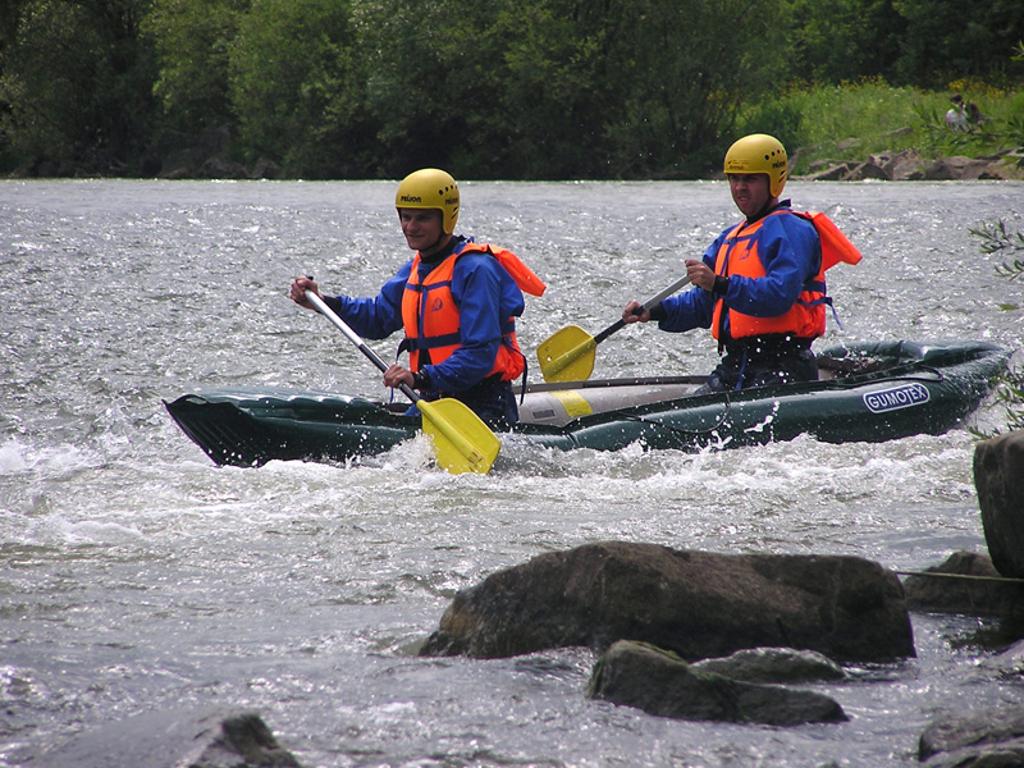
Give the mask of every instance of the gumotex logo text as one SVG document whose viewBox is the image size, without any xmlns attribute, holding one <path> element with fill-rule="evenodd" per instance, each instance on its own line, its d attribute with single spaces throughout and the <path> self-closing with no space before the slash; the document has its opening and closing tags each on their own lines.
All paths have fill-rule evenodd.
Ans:
<svg viewBox="0 0 1024 768">
<path fill-rule="evenodd" d="M 921 383 L 910 383 L 901 386 L 864 394 L 862 398 L 869 410 L 875 413 L 885 412 L 919 405 L 928 402 L 930 398 L 929 390 Z"/>
</svg>

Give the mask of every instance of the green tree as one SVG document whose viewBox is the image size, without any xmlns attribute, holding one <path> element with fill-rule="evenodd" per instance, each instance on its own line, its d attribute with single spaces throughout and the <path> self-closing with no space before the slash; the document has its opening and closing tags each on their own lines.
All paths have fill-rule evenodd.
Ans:
<svg viewBox="0 0 1024 768">
<path fill-rule="evenodd" d="M 11 0 L 0 5 L 0 77 L 2 79 L 5 55 L 4 50 L 15 43 L 19 17 L 25 0 Z M 15 164 L 10 138 L 6 133 L 12 106 L 0 94 L 0 169 L 11 167 Z M 2 93 L 2 86 L 0 86 L 0 93 Z"/>
<path fill-rule="evenodd" d="M 608 103 L 617 97 L 608 78 L 611 28 L 603 16 L 609 3 L 588 3 L 571 0 L 536 0 L 522 4 L 507 3 L 496 19 L 492 38 L 496 50 L 503 51 L 500 100 L 497 106 L 503 139 L 500 145 L 503 171 L 529 178 L 571 178 L 603 175 L 613 139 L 607 135 Z"/>
<path fill-rule="evenodd" d="M 607 74 L 617 98 L 611 101 L 606 130 L 615 142 L 608 168 L 613 176 L 692 176 L 718 163 L 724 145 L 736 138 L 731 135 L 740 105 L 774 88 L 784 76 L 787 49 L 784 25 L 778 22 L 778 5 L 764 0 L 642 0 L 618 3 Z"/>
<path fill-rule="evenodd" d="M 25 0 L 8 0 L 0 5 L 0 50 L 14 42 L 16 36 L 18 21 L 22 8 L 25 4 Z"/>
<path fill-rule="evenodd" d="M 788 75 L 793 80 L 833 84 L 880 76 L 890 79 L 901 51 L 901 41 L 907 26 L 907 20 L 896 11 L 892 0 L 835 0 L 829 3 L 822 3 L 815 0 L 788 0 L 784 5 L 788 17 L 789 41 L 793 52 Z"/>
<path fill-rule="evenodd" d="M 589 174 L 604 151 L 605 65 L 601 58 L 605 38 L 602 5 L 569 0 L 474 0 L 470 2 L 436 0 L 411 6 L 401 0 L 361 2 L 357 14 L 362 48 L 370 53 L 368 99 L 381 124 L 379 136 L 388 172 L 398 176 L 420 165 L 446 166 L 461 178 L 559 178 Z"/>
<path fill-rule="evenodd" d="M 379 125 L 376 134 L 380 173 L 398 177 L 420 166 L 448 167 L 459 178 L 491 178 L 500 162 L 500 140 L 495 137 L 506 131 L 499 107 L 502 86 L 502 45 L 493 38 L 495 21 L 505 0 L 430 0 L 414 4 L 401 0 L 362 0 L 353 7 L 359 49 L 365 57 L 367 106 Z"/>
<path fill-rule="evenodd" d="M 896 64 L 896 76 L 899 81 L 930 87 L 942 87 L 950 81 L 965 78 L 1000 78 L 1010 74 L 1007 64 L 1016 43 L 1024 34 L 1024 5 L 1018 0 L 992 0 L 987 3 L 970 4 L 952 0 L 893 0 L 894 9 L 906 20 L 906 32 L 903 39 L 901 54 Z"/>
<path fill-rule="evenodd" d="M 159 68 L 153 91 L 160 101 L 168 129 L 183 134 L 178 141 L 187 143 L 205 129 L 235 123 L 228 96 L 229 50 L 241 19 L 249 8 L 250 0 L 153 0 L 151 8 L 143 22 L 143 29 L 155 53 Z"/>
<path fill-rule="evenodd" d="M 240 121 L 242 153 L 251 160 L 263 157 L 280 163 L 287 174 L 311 177 L 347 177 L 364 175 L 376 165 L 374 146 L 375 123 L 366 108 L 365 75 L 361 54 L 353 33 L 350 3 L 345 0 L 256 0 L 241 22 L 230 60 L 230 89 L 232 105 Z"/>
<path fill-rule="evenodd" d="M 8 111 L 0 113 L 0 128 L 7 136 L 14 156 L 32 164 L 36 172 L 65 175 L 80 172 L 119 173 L 138 171 L 145 153 L 145 145 L 153 114 L 150 84 L 154 72 L 152 59 L 139 43 L 139 23 L 147 0 L 29 0 L 22 7 L 13 41 L 3 47 L 0 57 L 0 102 L 7 102 Z"/>
<path fill-rule="evenodd" d="M 371 57 L 368 99 L 382 122 L 381 138 L 401 171 L 419 164 L 447 164 L 462 176 L 530 178 L 679 176 L 705 169 L 707 154 L 718 155 L 741 101 L 766 89 L 777 77 L 786 53 L 783 27 L 764 24 L 776 11 L 766 0 L 600 0 L 533 0 L 454 3 L 436 0 L 409 8 L 400 0 L 377 0 L 359 4 L 361 41 Z"/>
</svg>

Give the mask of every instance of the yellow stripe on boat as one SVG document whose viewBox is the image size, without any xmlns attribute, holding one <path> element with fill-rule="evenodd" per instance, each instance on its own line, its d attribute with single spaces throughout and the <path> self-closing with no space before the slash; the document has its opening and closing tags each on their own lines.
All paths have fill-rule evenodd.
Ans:
<svg viewBox="0 0 1024 768">
<path fill-rule="evenodd" d="M 557 390 L 550 393 L 556 399 L 561 403 L 570 419 L 591 414 L 593 410 L 589 402 L 577 392 L 572 390 Z"/>
</svg>

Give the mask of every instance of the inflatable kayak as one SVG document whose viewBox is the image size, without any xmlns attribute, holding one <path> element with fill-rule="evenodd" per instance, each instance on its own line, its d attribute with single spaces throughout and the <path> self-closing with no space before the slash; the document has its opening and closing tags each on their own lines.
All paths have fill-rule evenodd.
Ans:
<svg viewBox="0 0 1024 768">
<path fill-rule="evenodd" d="M 1009 352 L 984 341 L 931 344 L 902 341 L 852 344 L 818 353 L 821 380 L 712 394 L 694 394 L 706 377 L 690 376 L 603 380 L 530 385 L 520 406 L 520 422 L 512 432 L 538 445 L 565 450 L 580 448 L 616 450 L 638 441 L 647 449 L 705 450 L 738 447 L 792 439 L 804 433 L 826 442 L 880 442 L 920 434 L 940 434 L 958 426 L 980 405 L 994 378 L 1007 368 Z M 164 404 L 177 424 L 218 465 L 258 466 L 275 459 L 338 462 L 382 452 L 416 434 L 421 418 L 403 415 L 407 405 L 338 394 L 296 391 L 211 390 L 184 395 Z"/>
</svg>

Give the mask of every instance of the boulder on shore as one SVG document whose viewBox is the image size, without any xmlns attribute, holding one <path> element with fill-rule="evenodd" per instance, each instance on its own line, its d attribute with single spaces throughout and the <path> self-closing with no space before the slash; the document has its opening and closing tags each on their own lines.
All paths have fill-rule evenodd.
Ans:
<svg viewBox="0 0 1024 768">
<path fill-rule="evenodd" d="M 918 180 L 924 177 L 924 160 L 916 150 L 910 149 L 893 154 L 886 154 L 871 158 L 883 171 L 890 180 Z"/>
<path fill-rule="evenodd" d="M 973 461 L 974 482 L 977 491 L 986 543 L 995 569 L 1004 577 L 1024 578 L 1024 431 L 1015 431 L 980 442 L 975 449 Z"/>
<path fill-rule="evenodd" d="M 908 149 L 895 153 L 885 152 L 870 156 L 862 162 L 838 162 L 818 161 L 813 164 L 808 173 L 795 178 L 816 181 L 861 181 L 869 179 L 895 181 L 934 180 L 991 180 L 1024 179 L 1024 170 L 1017 156 L 1010 152 L 980 157 L 952 156 L 926 160 L 916 150 Z"/>
<path fill-rule="evenodd" d="M 187 710 L 171 710 L 147 713 L 106 725 L 78 736 L 56 751 L 46 754 L 40 764 L 53 768 L 176 768 L 183 765 L 192 768 L 302 768 L 295 757 L 279 745 L 269 728 L 255 712 L 216 709 L 203 711 Z"/>
<path fill-rule="evenodd" d="M 835 722 L 848 720 L 839 704 L 829 697 L 815 692 L 794 690 L 779 686 L 742 682 L 708 670 L 700 670 L 671 653 L 645 643 L 624 640 L 615 642 L 595 665 L 588 688 L 588 696 L 639 709 L 653 715 L 690 720 L 707 720 L 789 726 L 812 722 Z"/>
<path fill-rule="evenodd" d="M 586 545 L 566 551 L 542 554 L 526 563 L 494 573 L 478 585 L 459 592 L 420 651 L 421 655 L 467 655 L 477 657 L 505 657 L 565 646 L 584 646 L 602 650 L 621 638 L 644 641 L 672 651 L 687 660 L 723 656 L 741 649 L 768 646 L 815 650 L 839 661 L 885 661 L 915 655 L 911 625 L 899 579 L 876 563 L 855 557 L 792 555 L 730 555 L 673 549 L 659 545 L 610 541 Z"/>
</svg>

